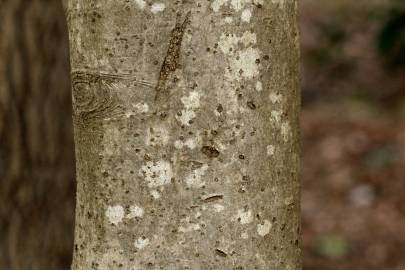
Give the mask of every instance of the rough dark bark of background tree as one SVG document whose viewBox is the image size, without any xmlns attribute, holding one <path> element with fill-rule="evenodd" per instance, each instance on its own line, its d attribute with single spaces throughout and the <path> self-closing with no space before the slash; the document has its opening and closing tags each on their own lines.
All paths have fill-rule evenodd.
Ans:
<svg viewBox="0 0 405 270">
<path fill-rule="evenodd" d="M 73 208 L 74 172 L 72 132 L 67 33 L 62 5 L 58 0 L 2 0 L 0 6 L 0 180 L 0 269 L 66 269 L 70 263 L 73 234 Z"/>
</svg>

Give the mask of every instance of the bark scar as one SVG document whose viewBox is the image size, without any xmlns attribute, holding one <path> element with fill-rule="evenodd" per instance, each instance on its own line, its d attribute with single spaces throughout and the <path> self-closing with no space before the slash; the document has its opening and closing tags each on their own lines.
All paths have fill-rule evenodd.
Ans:
<svg viewBox="0 0 405 270">
<path fill-rule="evenodd" d="M 169 76 L 171 74 L 179 67 L 179 61 L 182 42 L 187 26 L 190 24 L 190 19 L 191 11 L 189 11 L 186 16 L 182 23 L 177 21 L 175 26 L 171 33 L 169 43 L 168 49 L 161 68 L 158 81 L 156 87 L 156 93 L 155 100 L 158 100 L 165 96 L 169 94 L 166 88 L 166 83 Z"/>
</svg>

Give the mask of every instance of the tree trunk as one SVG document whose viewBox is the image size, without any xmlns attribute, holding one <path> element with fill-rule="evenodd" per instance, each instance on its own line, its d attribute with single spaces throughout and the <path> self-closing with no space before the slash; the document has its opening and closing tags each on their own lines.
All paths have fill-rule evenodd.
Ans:
<svg viewBox="0 0 405 270">
<path fill-rule="evenodd" d="M 70 0 L 67 12 L 70 36 L 77 171 L 77 194 L 75 248 L 73 269 L 284 269 L 301 269 L 299 202 L 299 122 L 298 38 L 296 21 L 297 5 L 296 0 L 274 0 L 154 1 Z"/>
<path fill-rule="evenodd" d="M 70 83 L 69 78 L 68 37 L 62 4 L 57 0 L 0 0 L 0 269 L 29 270 L 65 269 L 71 263 L 71 250 L 73 245 L 74 173 L 74 158 Z"/>
</svg>

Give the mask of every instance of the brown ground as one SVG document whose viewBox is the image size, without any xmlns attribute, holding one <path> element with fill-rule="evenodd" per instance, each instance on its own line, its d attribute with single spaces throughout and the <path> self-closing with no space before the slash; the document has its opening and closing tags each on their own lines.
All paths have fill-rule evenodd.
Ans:
<svg viewBox="0 0 405 270">
<path fill-rule="evenodd" d="M 305 270 L 352 269 L 398 270 L 405 269 L 405 197 L 403 193 L 405 189 L 405 122 L 392 116 L 366 111 L 360 117 L 357 107 L 353 108 L 340 104 L 330 105 L 304 109 L 302 117 L 303 139 L 303 185 L 302 204 L 305 257 Z"/>
</svg>

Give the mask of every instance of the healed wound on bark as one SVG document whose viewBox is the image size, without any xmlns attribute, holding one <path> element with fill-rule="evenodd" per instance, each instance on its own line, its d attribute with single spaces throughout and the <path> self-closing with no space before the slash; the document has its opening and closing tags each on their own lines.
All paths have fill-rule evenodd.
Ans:
<svg viewBox="0 0 405 270">
<path fill-rule="evenodd" d="M 185 18 L 181 24 L 178 20 L 175 27 L 171 32 L 169 44 L 167 52 L 160 70 L 159 77 L 156 88 L 155 100 L 160 100 L 163 96 L 167 96 L 169 94 L 166 88 L 166 83 L 169 76 L 172 73 L 179 67 L 179 61 L 182 42 L 185 32 L 187 27 L 190 22 L 190 18 L 191 12 L 188 12 Z"/>
</svg>

